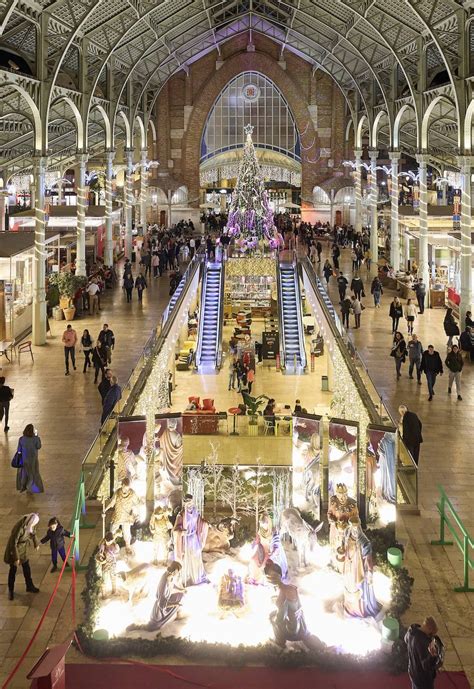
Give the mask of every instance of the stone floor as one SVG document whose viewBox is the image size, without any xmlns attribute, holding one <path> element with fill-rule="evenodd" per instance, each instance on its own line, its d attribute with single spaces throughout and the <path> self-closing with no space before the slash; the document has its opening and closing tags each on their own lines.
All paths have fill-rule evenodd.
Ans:
<svg viewBox="0 0 474 689">
<path fill-rule="evenodd" d="M 474 480 L 469 464 L 472 460 L 470 441 L 473 413 L 473 369 L 463 373 L 463 403 L 446 394 L 446 377 L 438 379 L 435 401 L 428 403 L 426 388 L 408 379 L 406 367 L 401 381 L 397 383 L 392 360 L 389 356 L 391 338 L 388 314 L 390 296 L 386 291 L 380 310 L 375 310 L 367 297 L 361 328 L 352 335 L 384 400 L 395 416 L 399 403 L 404 402 L 423 419 L 425 437 L 420 465 L 420 516 L 399 518 L 399 536 L 407 542 L 406 561 L 415 579 L 413 601 L 405 622 L 418 621 L 424 614 L 435 614 L 440 624 L 441 634 L 447 643 L 447 668 L 463 668 L 474 683 L 474 625 L 473 594 L 454 593 L 452 589 L 461 582 L 462 565 L 457 547 L 431 547 L 430 539 L 437 537 L 439 521 L 436 510 L 437 484 L 443 485 L 469 530 L 474 533 L 474 519 L 470 506 Z M 36 510 L 41 514 L 40 535 L 50 516 L 55 515 L 68 525 L 81 460 L 98 429 L 101 410 L 99 397 L 90 372 L 83 374 L 81 367 L 69 377 L 64 376 L 61 335 L 66 323 L 52 322 L 52 336 L 44 348 L 34 348 L 35 363 L 27 356 L 10 364 L 0 360 L 9 385 L 15 389 L 9 434 L 2 437 L 0 456 L 2 479 L 0 486 L 0 546 L 2 552 L 13 523 L 21 514 Z M 103 322 L 108 322 L 116 334 L 117 343 L 112 366 L 121 383 L 125 382 L 152 328 L 157 325 L 162 310 L 168 299 L 168 278 L 150 281 L 142 306 L 135 302 L 127 306 L 121 289 L 117 288 L 106 295 L 100 316 L 87 317 L 74 323 L 78 333 L 86 326 L 96 335 Z M 31 560 L 35 583 L 42 589 L 37 596 L 24 593 L 23 581 L 18 579 L 18 595 L 12 604 L 6 596 L 7 567 L 0 568 L 0 680 L 4 679 L 24 649 L 54 587 L 56 575 L 49 574 L 49 550 L 45 546 Z M 10 461 L 23 428 L 29 422 L 35 423 L 42 441 L 40 464 L 46 491 L 43 495 L 30 498 L 15 492 L 15 471 L 10 468 Z M 28 687 L 25 675 L 48 642 L 63 642 L 71 628 L 68 573 L 41 631 L 12 687 Z M 442 326 L 443 310 L 429 310 L 418 320 L 416 329 L 424 345 L 430 340 L 443 355 L 445 351 L 445 338 Z M 310 390 L 302 378 L 280 377 L 282 401 L 290 403 Z M 94 530 L 81 532 L 81 548 L 86 556 L 95 541 Z M 184 402 L 188 386 L 179 386 L 173 404 Z M 240 400 L 234 392 L 219 401 L 227 407 Z M 255 392 L 264 391 L 266 378 L 257 374 Z M 68 657 L 71 662 L 88 662 L 72 650 Z M 346 249 L 341 265 L 348 270 L 350 253 Z M 78 577 L 78 589 L 83 588 L 82 576 Z M 335 301 L 337 296 L 333 285 L 330 292 Z M 92 513 L 90 520 L 98 519 L 98 513 Z"/>
</svg>

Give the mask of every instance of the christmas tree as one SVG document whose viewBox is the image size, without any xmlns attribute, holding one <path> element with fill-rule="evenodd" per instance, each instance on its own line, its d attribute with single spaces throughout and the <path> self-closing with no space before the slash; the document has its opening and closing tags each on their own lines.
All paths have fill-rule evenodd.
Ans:
<svg viewBox="0 0 474 689">
<path fill-rule="evenodd" d="M 273 241 L 275 231 L 272 211 L 269 206 L 267 194 L 252 140 L 253 126 L 247 125 L 244 129 L 246 140 L 242 159 L 239 169 L 236 187 L 233 193 L 230 208 L 227 225 L 228 234 L 243 239 L 249 248 L 256 245 L 257 241 L 263 237 Z"/>
</svg>

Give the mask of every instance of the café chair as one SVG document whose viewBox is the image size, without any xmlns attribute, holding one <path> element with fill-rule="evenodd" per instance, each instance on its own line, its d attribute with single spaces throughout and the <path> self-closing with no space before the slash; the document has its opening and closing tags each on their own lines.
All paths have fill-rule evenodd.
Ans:
<svg viewBox="0 0 474 689">
<path fill-rule="evenodd" d="M 20 362 L 21 353 L 29 352 L 31 356 L 32 361 L 34 362 L 34 358 L 32 350 L 32 341 L 26 341 L 18 345 L 17 350 L 18 356 L 18 360 L 19 364 Z"/>
</svg>

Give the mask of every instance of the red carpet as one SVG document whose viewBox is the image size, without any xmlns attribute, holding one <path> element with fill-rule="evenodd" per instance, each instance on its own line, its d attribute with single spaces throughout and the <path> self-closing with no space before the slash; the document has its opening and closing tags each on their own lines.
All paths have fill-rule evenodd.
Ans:
<svg viewBox="0 0 474 689">
<path fill-rule="evenodd" d="M 258 667 L 247 667 L 239 669 L 231 669 L 223 667 L 193 666 L 154 666 L 104 663 L 93 665 L 66 664 L 66 689 L 191 689 L 197 687 L 208 689 L 385 689 L 410 689 L 410 683 L 407 675 L 394 676 L 380 672 L 340 673 L 327 673 L 314 669 L 280 670 Z M 441 672 L 436 681 L 436 689 L 471 689 L 463 672 Z"/>
</svg>

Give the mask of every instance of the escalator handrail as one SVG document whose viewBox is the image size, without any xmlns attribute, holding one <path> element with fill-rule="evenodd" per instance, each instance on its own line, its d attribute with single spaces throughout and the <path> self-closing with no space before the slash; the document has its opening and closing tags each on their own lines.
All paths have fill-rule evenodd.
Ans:
<svg viewBox="0 0 474 689">
<path fill-rule="evenodd" d="M 196 366 L 200 366 L 201 364 L 204 322 L 207 287 L 207 278 L 208 262 L 206 259 L 203 263 L 201 281 L 202 287 L 201 291 L 200 308 L 199 317 L 198 340 L 196 355 Z"/>
<path fill-rule="evenodd" d="M 220 263 L 220 283 L 219 302 L 218 319 L 216 337 L 216 368 L 220 369 L 222 365 L 223 350 L 222 333 L 223 329 L 224 311 L 225 278 L 225 263 L 223 258 Z"/>
<path fill-rule="evenodd" d="M 280 262 L 278 252 L 276 253 L 276 269 L 277 283 L 278 305 L 277 312 L 278 310 L 279 338 L 280 364 L 280 369 L 286 369 L 285 339 L 285 335 L 283 321 L 283 300 L 280 270 Z"/>
<path fill-rule="evenodd" d="M 188 265 L 176 289 L 164 310 L 161 319 L 161 327 L 162 329 L 175 308 L 180 296 L 191 276 L 194 275 L 194 265 L 202 261 L 202 255 L 195 253 Z"/>
<path fill-rule="evenodd" d="M 306 274 L 321 308 L 325 316 L 325 320 L 343 358 L 354 382 L 357 387 L 360 396 L 368 413 L 372 423 L 382 424 L 383 421 L 371 398 L 364 385 L 359 373 L 352 360 L 349 351 L 323 298 L 318 287 L 319 278 L 316 274 L 313 266 L 308 258 L 304 257 L 299 259 L 301 265 Z"/>
<path fill-rule="evenodd" d="M 296 257 L 293 260 L 294 281 L 297 311 L 296 314 L 297 319 L 299 340 L 300 360 L 301 368 L 306 371 L 307 363 L 307 359 L 306 355 L 304 333 L 302 317 L 302 301 L 299 280 L 298 267 Z"/>
</svg>

